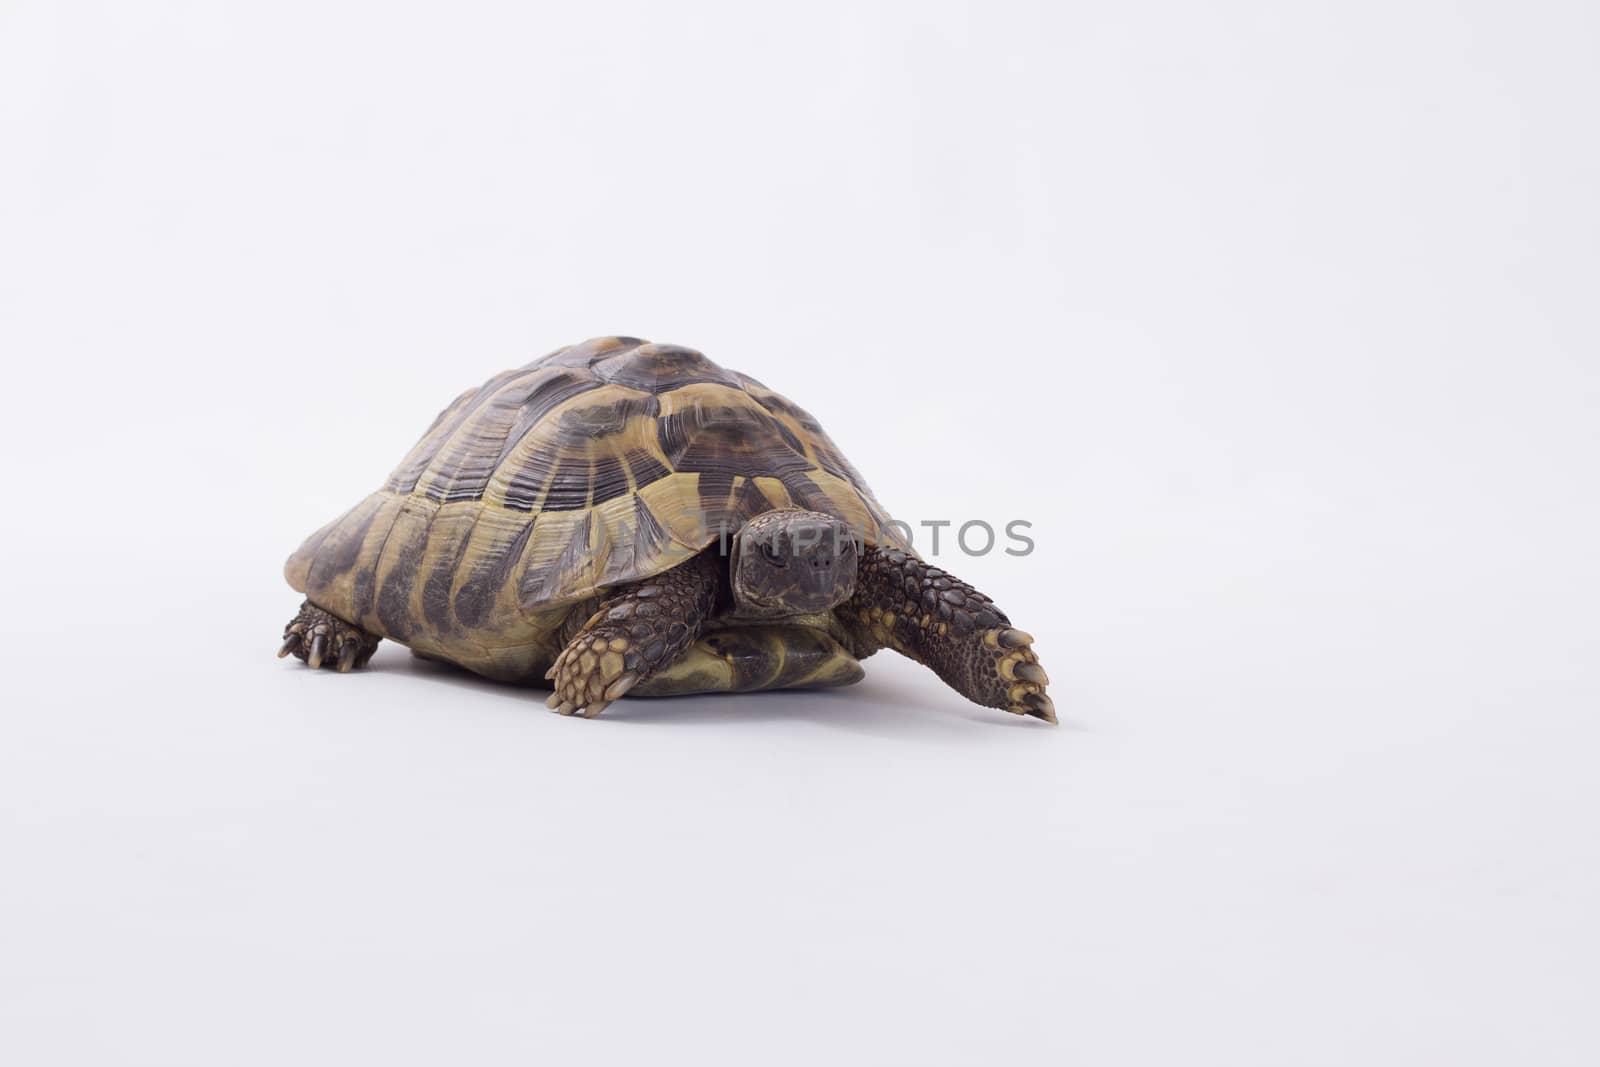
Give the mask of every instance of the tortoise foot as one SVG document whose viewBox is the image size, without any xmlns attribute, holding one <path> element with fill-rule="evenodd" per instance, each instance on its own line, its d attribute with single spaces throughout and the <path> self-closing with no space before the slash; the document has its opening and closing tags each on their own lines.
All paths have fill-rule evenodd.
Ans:
<svg viewBox="0 0 1600 1067">
<path fill-rule="evenodd" d="M 1049 680 L 1032 647 L 1033 636 L 1011 626 L 1007 617 L 992 600 L 955 576 L 897 549 L 872 548 L 866 553 L 859 572 L 857 593 L 841 612 L 857 627 L 858 655 L 886 646 L 932 668 L 948 684 L 976 703 L 1056 724 L 1056 710 L 1046 691 Z"/>
<path fill-rule="evenodd" d="M 625 695 L 642 677 L 640 658 L 627 637 L 605 633 L 582 634 L 564 649 L 546 676 L 554 680 L 554 691 L 547 700 L 547 706 L 564 715 L 577 714 L 586 718 L 596 717 L 615 700 Z"/>
<path fill-rule="evenodd" d="M 318 608 L 306 600 L 296 617 L 286 626 L 283 643 L 277 655 L 281 658 L 292 654 L 312 668 L 331 667 L 342 673 L 365 665 L 374 653 L 381 639 Z"/>
<path fill-rule="evenodd" d="M 1003 694 L 1004 708 L 1011 713 L 1030 716 L 1055 724 L 1057 720 L 1053 703 L 1045 691 L 1049 679 L 1032 648 L 1032 636 L 1023 631 L 1007 627 L 999 627 L 985 632 L 980 645 L 993 661 L 993 670 Z M 994 706 L 1002 706 L 997 700 Z"/>
</svg>

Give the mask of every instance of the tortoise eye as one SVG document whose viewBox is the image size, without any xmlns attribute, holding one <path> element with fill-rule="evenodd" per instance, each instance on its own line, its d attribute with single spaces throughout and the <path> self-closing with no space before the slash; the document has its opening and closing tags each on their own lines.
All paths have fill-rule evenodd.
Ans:
<svg viewBox="0 0 1600 1067">
<path fill-rule="evenodd" d="M 760 545 L 761 554 L 766 561 L 775 568 L 784 568 L 787 564 L 787 560 L 783 554 L 779 552 L 773 543 L 768 541 L 762 541 Z"/>
</svg>

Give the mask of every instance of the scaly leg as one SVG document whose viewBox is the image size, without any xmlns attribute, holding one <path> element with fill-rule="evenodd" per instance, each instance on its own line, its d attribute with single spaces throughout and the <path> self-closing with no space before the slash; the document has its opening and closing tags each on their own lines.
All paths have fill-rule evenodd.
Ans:
<svg viewBox="0 0 1600 1067">
<path fill-rule="evenodd" d="M 296 617 L 285 628 L 283 643 L 278 653 L 280 658 L 292 654 L 312 667 L 330 666 L 342 673 L 366 665 L 382 639 L 358 628 L 305 601 Z"/>
<path fill-rule="evenodd" d="M 989 598 L 948 573 L 900 550 L 872 547 L 861 557 L 856 594 L 837 610 L 857 638 L 856 654 L 863 657 L 885 646 L 933 669 L 941 679 L 975 703 L 1056 723 L 1054 705 L 1044 690 L 1049 680 L 1031 648 L 1032 636 L 1011 627 L 1007 616 Z"/>
<path fill-rule="evenodd" d="M 649 579 L 614 591 L 568 643 L 545 676 L 554 680 L 554 691 L 546 703 L 563 715 L 577 714 L 593 718 L 633 687 L 675 661 L 698 639 L 715 606 L 720 560 L 713 554 L 703 553 L 679 566 Z"/>
</svg>

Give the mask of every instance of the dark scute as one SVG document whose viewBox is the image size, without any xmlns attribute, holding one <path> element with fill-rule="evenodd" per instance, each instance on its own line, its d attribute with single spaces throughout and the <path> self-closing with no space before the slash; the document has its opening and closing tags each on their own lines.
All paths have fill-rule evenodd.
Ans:
<svg viewBox="0 0 1600 1067">
<path fill-rule="evenodd" d="M 520 559 L 535 524 L 531 520 L 521 529 L 516 537 L 504 550 L 484 560 L 480 560 L 457 593 L 455 599 L 455 614 L 460 623 L 469 628 L 477 627 L 487 618 L 512 569 Z"/>
<path fill-rule="evenodd" d="M 696 412 L 688 411 L 668 415 L 660 418 L 656 424 L 658 444 L 663 454 L 675 465 L 678 457 L 688 448 L 698 427 Z"/>
<path fill-rule="evenodd" d="M 735 513 L 743 519 L 746 520 L 774 509 L 772 502 L 753 481 L 746 480 L 741 485 L 733 505 Z"/>
<path fill-rule="evenodd" d="M 487 484 L 507 454 L 535 423 L 555 406 L 601 384 L 585 371 L 554 370 L 521 371 L 494 393 L 478 401 L 475 408 L 453 433 L 429 468 L 436 473 L 426 488 L 427 498 L 443 503 L 480 499 Z"/>
<path fill-rule="evenodd" d="M 807 476 L 803 473 L 785 473 L 779 476 L 792 500 L 802 508 L 832 515 L 834 507 L 826 492 Z"/>
<path fill-rule="evenodd" d="M 593 489 L 593 504 L 598 505 L 629 492 L 626 471 L 620 458 L 614 455 L 608 454 L 595 458 L 590 478 Z"/>
<path fill-rule="evenodd" d="M 585 513 L 573 529 L 572 537 L 559 556 L 548 566 L 530 569 L 524 577 L 520 595 L 523 603 L 541 603 L 551 598 L 569 577 L 584 570 L 584 564 L 592 557 L 593 511 Z"/>
<path fill-rule="evenodd" d="M 828 473 L 859 488 L 864 486 L 864 480 L 854 467 L 839 453 L 825 441 L 818 441 L 815 449 L 819 466 Z"/>
<path fill-rule="evenodd" d="M 355 575 L 352 584 L 350 611 L 356 619 L 364 618 L 372 612 L 375 602 L 375 590 L 376 578 L 375 565 L 366 567 Z"/>
<path fill-rule="evenodd" d="M 676 470 L 682 472 L 719 472 L 747 477 L 763 476 L 782 477 L 787 473 L 811 470 L 814 464 L 772 431 L 773 423 L 753 410 L 743 407 L 693 408 L 657 420 L 658 442 L 663 453 Z"/>
<path fill-rule="evenodd" d="M 670 475 L 673 471 L 664 465 L 651 453 L 643 449 L 634 448 L 627 451 L 624 456 L 624 461 L 633 474 L 635 485 L 641 488 L 654 483 Z"/>
<path fill-rule="evenodd" d="M 659 411 L 659 402 L 654 395 L 643 397 L 636 397 L 569 409 L 562 413 L 560 425 L 561 435 L 564 440 L 578 441 L 603 438 L 622 432 L 631 418 L 641 416 L 654 418 Z"/>
<path fill-rule="evenodd" d="M 743 479 L 736 490 L 732 489 L 732 477 L 721 471 L 711 471 L 698 474 L 698 488 L 707 536 L 716 538 L 720 542 L 736 533 L 752 519 L 774 509 L 774 502 L 750 479 Z"/>
<path fill-rule="evenodd" d="M 453 628 L 453 620 L 450 610 L 450 591 L 457 561 L 456 553 L 448 553 L 438 560 L 424 583 L 421 600 L 424 618 L 440 634 L 450 633 Z"/>
<path fill-rule="evenodd" d="M 310 567 L 308 577 L 308 593 L 327 586 L 338 577 L 352 570 L 359 559 L 362 546 L 375 519 L 384 509 L 369 502 L 367 513 L 357 525 L 348 527 L 342 522 L 331 530 L 320 545 Z"/>
<path fill-rule="evenodd" d="M 455 611 L 457 619 L 465 626 L 472 627 L 479 625 L 488 614 L 495 598 L 495 587 L 473 578 L 465 582 L 458 591 L 455 598 Z"/>
<path fill-rule="evenodd" d="M 600 337 L 559 349 L 529 364 L 530 368 L 545 366 L 558 366 L 586 368 L 603 358 L 617 355 L 645 344 L 641 339 L 628 337 Z"/>
<path fill-rule="evenodd" d="M 475 477 L 469 482 L 458 482 L 442 487 L 430 486 L 424 495 L 429 499 L 444 503 L 450 503 L 468 500 L 477 500 L 481 498 L 488 476 L 484 474 L 481 478 Z"/>
<path fill-rule="evenodd" d="M 751 393 L 759 404 L 771 412 L 785 415 L 793 419 L 809 432 L 819 434 L 823 432 L 817 420 L 802 408 L 778 394 L 766 393 Z"/>
<path fill-rule="evenodd" d="M 667 542 L 665 529 L 641 497 L 635 496 L 633 500 L 633 520 L 626 528 L 621 539 L 612 544 L 601 579 L 601 584 L 609 584 L 622 580 L 627 574 L 636 574 L 649 562 L 659 557 Z M 641 590 L 639 595 L 644 595 L 648 590 Z"/>
<path fill-rule="evenodd" d="M 554 465 L 560 461 L 560 457 L 535 454 L 511 474 L 505 489 L 505 507 L 509 510 L 528 512 L 534 510 L 545 487 L 551 480 Z"/>
<path fill-rule="evenodd" d="M 791 431 L 787 425 L 775 418 L 770 418 L 768 422 L 770 427 L 784 442 L 789 449 L 798 454 L 804 454 L 805 450 L 803 445 L 797 436 Z"/>
<path fill-rule="evenodd" d="M 635 519 L 633 532 L 634 540 L 642 558 L 652 556 L 661 549 L 666 539 L 666 531 L 649 507 L 641 497 L 635 497 L 634 503 Z"/>
<path fill-rule="evenodd" d="M 517 371 L 506 371 L 495 376 L 477 388 L 465 391 L 440 413 L 385 484 L 387 490 L 399 493 L 410 493 L 415 487 L 416 483 L 436 457 L 438 449 L 448 440 L 450 435 L 477 407 L 481 402 L 521 372 Z M 422 446 L 436 431 L 440 431 L 427 449 Z"/>
<path fill-rule="evenodd" d="M 563 458 L 557 467 L 548 492 L 541 506 L 541 511 L 569 511 L 588 507 L 590 501 L 591 467 L 588 458 L 584 456 Z"/>
<path fill-rule="evenodd" d="M 600 387 L 602 383 L 591 375 L 580 371 L 564 371 L 543 380 L 532 390 L 523 403 L 516 422 L 508 433 L 495 465 L 497 467 L 531 429 L 553 409 L 577 396 Z"/>
<path fill-rule="evenodd" d="M 384 633 L 395 640 L 406 641 L 414 631 L 414 623 L 411 618 L 409 597 L 416 575 L 417 553 L 407 553 L 391 570 L 385 579 L 378 596 L 377 615 L 384 628 Z"/>
<path fill-rule="evenodd" d="M 727 512 L 729 500 L 732 490 L 734 477 L 729 471 L 713 469 L 699 473 L 697 486 L 702 514 L 711 525 L 714 533 L 717 521 L 728 519 Z"/>
<path fill-rule="evenodd" d="M 734 377 L 696 350 L 674 345 L 645 344 L 598 360 L 593 365 L 594 372 L 605 381 L 655 393 L 665 392 L 692 383 L 718 383 L 738 388 L 740 384 Z"/>
<path fill-rule="evenodd" d="M 366 618 L 375 612 L 380 632 L 396 640 L 405 641 L 414 630 L 415 621 L 409 617 L 409 595 L 418 576 L 417 569 L 428 539 L 428 513 L 415 511 L 408 502 L 401 509 L 372 565 L 358 578 L 355 605 L 358 618 Z M 373 590 L 379 568 L 385 570 L 382 586 Z"/>
</svg>

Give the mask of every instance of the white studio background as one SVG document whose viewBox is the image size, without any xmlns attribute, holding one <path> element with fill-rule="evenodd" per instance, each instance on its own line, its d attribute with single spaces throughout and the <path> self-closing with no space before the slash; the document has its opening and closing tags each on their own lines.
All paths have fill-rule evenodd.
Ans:
<svg viewBox="0 0 1600 1067">
<path fill-rule="evenodd" d="M 11 1064 L 556 1063 L 967 1064 L 1591 1064 L 1600 1059 L 1596 621 L 1600 17 L 1575 3 L 705 5 L 55 2 L 0 2 L 0 352 L 5 367 L 4 702 L 0 730 L 0 1055 Z M 313 673 L 271 655 L 297 603 L 279 568 L 303 536 L 372 489 L 457 391 L 565 343 L 616 331 L 696 346 L 812 409 L 901 518 L 1033 522 L 1032 557 L 940 555 L 1035 634 L 1064 723 L 1058 730 L 969 705 L 913 664 L 873 658 L 864 684 L 843 693 L 624 703 L 593 723 L 556 718 L 533 694 L 430 669 L 388 644 L 362 676 Z"/>
</svg>

